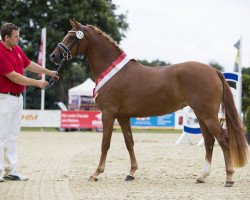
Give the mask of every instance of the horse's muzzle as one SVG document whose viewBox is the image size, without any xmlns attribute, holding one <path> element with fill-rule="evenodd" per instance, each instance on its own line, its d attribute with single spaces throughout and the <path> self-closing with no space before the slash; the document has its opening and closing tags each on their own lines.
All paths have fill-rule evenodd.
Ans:
<svg viewBox="0 0 250 200">
<path fill-rule="evenodd" d="M 50 60 L 55 64 L 58 65 L 62 62 L 61 61 L 60 57 L 57 57 L 53 52 L 50 56 Z"/>
</svg>

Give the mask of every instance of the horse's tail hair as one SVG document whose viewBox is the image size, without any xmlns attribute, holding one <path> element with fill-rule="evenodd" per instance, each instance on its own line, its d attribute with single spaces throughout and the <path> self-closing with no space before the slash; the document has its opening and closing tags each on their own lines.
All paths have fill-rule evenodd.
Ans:
<svg viewBox="0 0 250 200">
<path fill-rule="evenodd" d="M 230 153 L 232 161 L 234 167 L 242 167 L 247 164 L 249 156 L 248 144 L 247 143 L 244 131 L 244 126 L 238 114 L 230 87 L 226 81 L 223 75 L 220 71 L 217 70 L 217 73 L 222 82 L 223 86 L 222 108 L 226 109 L 225 110 L 226 124 L 228 135 L 229 141 Z"/>
</svg>

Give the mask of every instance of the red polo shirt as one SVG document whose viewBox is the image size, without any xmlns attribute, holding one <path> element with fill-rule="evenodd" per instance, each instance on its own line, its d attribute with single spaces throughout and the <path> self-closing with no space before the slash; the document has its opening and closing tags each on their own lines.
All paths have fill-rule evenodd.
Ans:
<svg viewBox="0 0 250 200">
<path fill-rule="evenodd" d="M 11 48 L 13 49 L 11 50 L 5 47 L 1 41 L 0 42 L 0 92 L 4 92 L 21 93 L 25 88 L 25 86 L 15 83 L 8 79 L 5 75 L 9 73 L 14 71 L 22 75 L 24 75 L 24 68 L 26 68 L 30 63 L 30 61 L 19 46 L 15 46 Z"/>
</svg>

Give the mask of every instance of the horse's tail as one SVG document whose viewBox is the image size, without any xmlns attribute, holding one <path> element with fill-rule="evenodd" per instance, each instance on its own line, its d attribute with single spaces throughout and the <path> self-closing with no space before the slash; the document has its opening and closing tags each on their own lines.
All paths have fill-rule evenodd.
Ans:
<svg viewBox="0 0 250 200">
<path fill-rule="evenodd" d="M 223 89 L 222 106 L 225 109 L 226 125 L 229 139 L 230 153 L 234 168 L 235 167 L 242 167 L 247 164 L 248 159 L 249 157 L 249 153 L 248 146 L 244 132 L 244 127 L 242 122 L 239 116 L 236 108 L 231 90 L 223 75 L 220 71 L 217 70 L 217 73 L 221 80 L 223 85 Z"/>
</svg>

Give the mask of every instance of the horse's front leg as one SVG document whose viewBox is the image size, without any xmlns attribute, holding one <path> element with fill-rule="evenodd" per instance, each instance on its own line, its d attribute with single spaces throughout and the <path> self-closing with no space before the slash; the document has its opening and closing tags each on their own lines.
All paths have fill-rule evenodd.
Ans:
<svg viewBox="0 0 250 200">
<path fill-rule="evenodd" d="M 135 178 L 134 174 L 138 167 L 134 151 L 134 143 L 131 128 L 130 122 L 130 118 L 128 117 L 118 117 L 117 119 L 121 127 L 125 141 L 127 149 L 129 153 L 131 162 L 131 167 L 129 175 L 128 174 L 125 180 L 128 181 L 133 180 Z"/>
<path fill-rule="evenodd" d="M 104 172 L 106 159 L 107 155 L 107 153 L 110 147 L 110 143 L 112 134 L 115 117 L 112 115 L 103 113 L 102 115 L 103 131 L 103 135 L 101 147 L 101 155 L 98 167 L 95 172 L 90 178 L 89 180 L 92 181 L 96 181 L 98 180 L 98 176 L 99 174 Z"/>
</svg>

